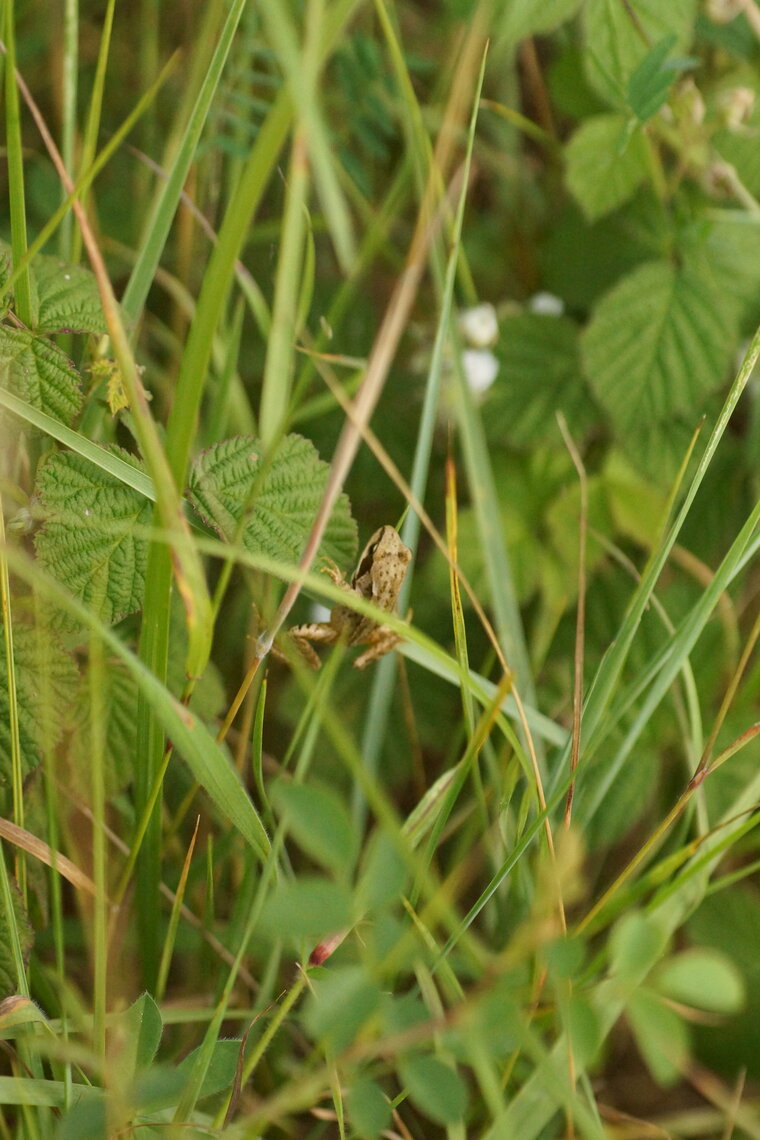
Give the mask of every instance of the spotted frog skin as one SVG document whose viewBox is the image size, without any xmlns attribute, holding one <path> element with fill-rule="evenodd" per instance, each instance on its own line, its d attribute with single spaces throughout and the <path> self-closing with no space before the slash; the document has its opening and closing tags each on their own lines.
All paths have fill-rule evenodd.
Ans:
<svg viewBox="0 0 760 1140">
<path fill-rule="evenodd" d="M 394 609 L 412 555 L 392 526 L 383 526 L 374 533 L 363 551 L 350 583 L 345 580 L 335 565 L 327 566 L 326 571 L 336 584 L 388 612 Z M 328 621 L 304 624 L 293 628 L 289 633 L 312 668 L 320 668 L 320 661 L 311 643 L 331 645 L 343 640 L 349 645 L 368 645 L 367 649 L 354 661 L 354 668 L 363 669 L 395 647 L 400 637 L 388 628 L 344 605 L 338 604 L 333 608 Z"/>
</svg>

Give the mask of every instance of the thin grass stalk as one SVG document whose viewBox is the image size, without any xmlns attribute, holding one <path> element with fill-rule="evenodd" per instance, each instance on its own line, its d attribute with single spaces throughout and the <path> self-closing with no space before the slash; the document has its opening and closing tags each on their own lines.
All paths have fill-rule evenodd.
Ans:
<svg viewBox="0 0 760 1140">
<path fill-rule="evenodd" d="M 15 28 L 15 13 L 14 0 L 5 0 L 5 115 L 8 170 L 8 188 L 12 251 L 14 265 L 20 262 L 27 249 L 27 236 L 22 137 L 18 91 L 16 83 Z M 16 283 L 15 298 L 16 311 L 20 320 L 29 328 L 32 323 L 31 287 L 28 270 L 24 269 L 20 274 Z"/>
<path fill-rule="evenodd" d="M 79 68 L 79 0 L 64 0 L 62 50 L 61 121 L 61 152 L 64 165 L 71 173 L 75 167 L 75 154 L 77 123 L 78 74 Z M 64 261 L 72 261 L 73 217 L 67 212 L 64 216 L 58 238 L 59 253 Z M 62 204 L 66 197 L 65 189 L 61 186 Z"/>
<path fill-rule="evenodd" d="M 88 110 L 82 141 L 81 164 L 83 170 L 91 166 L 97 147 L 97 141 L 100 129 L 102 109 L 115 8 L 115 0 L 108 0 L 104 14 L 95 73 L 89 99 Z M 74 231 L 72 246 L 72 259 L 78 262 L 81 251 L 83 236 L 81 228 Z M 72 179 L 74 175 L 73 169 L 67 168 Z"/>
<path fill-rule="evenodd" d="M 200 77 L 201 83 L 188 120 L 181 132 L 174 160 L 155 199 L 135 263 L 122 299 L 122 304 L 128 316 L 136 324 L 155 276 L 183 190 L 204 127 L 247 0 L 235 0 L 230 8 L 207 70 Z"/>
</svg>

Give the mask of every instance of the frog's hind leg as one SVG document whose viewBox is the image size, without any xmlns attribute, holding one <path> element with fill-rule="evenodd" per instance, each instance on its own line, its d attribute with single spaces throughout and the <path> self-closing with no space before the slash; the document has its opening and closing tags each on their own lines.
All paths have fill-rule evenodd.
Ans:
<svg viewBox="0 0 760 1140">
<path fill-rule="evenodd" d="M 322 666 L 320 659 L 311 643 L 330 645 L 334 643 L 337 637 L 336 632 L 328 623 L 309 623 L 293 627 L 289 632 L 289 636 L 312 669 L 318 669 Z"/>
<path fill-rule="evenodd" d="M 369 647 L 353 662 L 353 667 L 360 670 L 365 668 L 395 648 L 403 638 L 386 626 L 381 626 L 372 631 L 365 639 Z"/>
</svg>

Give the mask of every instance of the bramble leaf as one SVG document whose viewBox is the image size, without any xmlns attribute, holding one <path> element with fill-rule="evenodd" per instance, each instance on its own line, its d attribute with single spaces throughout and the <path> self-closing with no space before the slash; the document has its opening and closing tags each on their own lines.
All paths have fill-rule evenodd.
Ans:
<svg viewBox="0 0 760 1140">
<path fill-rule="evenodd" d="M 58 347 L 26 330 L 0 326 L 0 385 L 66 425 L 70 425 L 82 406 L 82 399 L 79 375 L 73 363 Z"/>
<path fill-rule="evenodd" d="M 577 326 L 568 318 L 526 313 L 503 320 L 498 354 L 502 366 L 487 398 L 485 421 L 490 439 L 501 442 L 508 441 L 518 447 L 530 447 L 558 440 L 556 412 L 563 411 L 572 437 L 581 440 L 595 417 L 594 403 L 581 369 Z"/>
<path fill-rule="evenodd" d="M 629 135 L 626 118 L 616 114 L 596 115 L 586 120 L 573 135 L 566 147 L 566 184 L 589 220 L 593 221 L 604 216 L 631 198 L 648 173 L 646 143 L 640 131 Z"/>
<path fill-rule="evenodd" d="M 676 413 L 688 413 L 695 426 L 708 394 L 723 382 L 735 341 L 737 318 L 736 307 L 703 271 L 695 271 L 687 262 L 677 268 L 663 261 L 642 264 L 603 297 L 581 339 L 585 368 L 595 394 L 612 419 L 620 439 L 641 425 L 650 426 Z"/>
<path fill-rule="evenodd" d="M 39 468 L 37 480 L 37 495 L 34 508 L 35 517 L 43 521 L 34 541 L 40 562 L 61 582 L 108 625 L 141 608 L 148 543 L 134 535 L 134 527 L 149 527 L 153 504 L 84 458 L 72 452 L 53 453 Z M 121 458 L 135 467 L 140 466 L 128 453 L 115 448 Z M 70 619 L 61 614 L 59 619 L 66 627 L 70 627 Z"/>
<path fill-rule="evenodd" d="M 13 654 L 22 769 L 24 773 L 31 771 L 41 759 L 43 747 L 52 748 L 58 743 L 71 723 L 78 685 L 78 671 L 74 660 L 47 629 L 40 632 L 16 622 L 13 633 Z M 0 654 L 0 784 L 5 784 L 10 780 L 11 747 L 9 692 L 5 652 Z"/>
<path fill-rule="evenodd" d="M 240 541 L 251 553 L 258 552 L 283 561 L 296 562 L 300 556 L 322 499 L 328 476 L 328 466 L 320 459 L 312 443 L 292 433 L 283 439 L 270 463 L 262 465 L 260 444 L 251 437 L 236 437 L 214 445 L 195 459 L 190 472 L 189 497 L 201 517 L 228 541 Z M 328 525 L 320 553 L 340 564 L 350 563 L 356 555 L 356 526 L 351 518 L 348 498 L 341 494 Z"/>
<path fill-rule="evenodd" d="M 68 264 L 55 257 L 41 255 L 33 259 L 31 266 L 33 313 L 33 327 L 36 332 L 54 333 L 69 332 L 102 334 L 108 331 L 94 273 L 83 266 Z"/>
</svg>

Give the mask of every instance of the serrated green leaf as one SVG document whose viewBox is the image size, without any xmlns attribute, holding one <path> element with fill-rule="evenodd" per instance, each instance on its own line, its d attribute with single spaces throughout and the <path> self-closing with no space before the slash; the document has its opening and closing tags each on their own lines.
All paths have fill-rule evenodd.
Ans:
<svg viewBox="0 0 760 1140">
<path fill-rule="evenodd" d="M 262 466 L 260 445 L 250 437 L 236 437 L 213 446 L 199 456 L 192 465 L 189 483 L 189 497 L 203 519 L 228 541 L 240 540 L 250 553 L 264 553 L 281 561 L 296 562 L 302 552 L 324 494 L 329 470 L 309 441 L 297 435 L 288 435 L 280 444 L 270 465 Z M 341 495 L 330 519 L 321 549 L 321 554 L 343 565 L 352 562 L 356 554 L 356 526 L 351 517 L 347 497 Z"/>
<path fill-rule="evenodd" d="M 549 442 L 556 443 L 558 436 L 556 413 L 562 410 L 574 439 L 580 441 L 597 416 L 592 396 L 581 370 L 577 326 L 568 318 L 526 313 L 505 320 L 501 326 L 500 346 L 498 350 L 501 368 L 486 400 L 484 418 L 489 436 L 495 442 L 509 442 L 518 447 L 531 447 Z"/>
<path fill-rule="evenodd" d="M 22 763 L 24 772 L 30 771 L 41 759 L 44 747 L 54 748 L 70 725 L 75 704 L 79 678 L 77 667 L 71 655 L 65 651 L 49 630 L 37 631 L 15 622 L 13 637 L 16 695 Z M 5 655 L 4 649 L 0 654 L 0 783 L 6 783 L 10 776 L 11 741 L 9 723 L 9 697 Z"/>
<path fill-rule="evenodd" d="M 646 143 L 641 131 L 630 133 L 625 117 L 616 113 L 590 117 L 576 131 L 565 148 L 567 185 L 588 219 L 594 221 L 606 215 L 630 199 L 648 175 Z"/>
<path fill-rule="evenodd" d="M 32 261 L 30 274 L 32 285 L 33 317 L 32 327 L 35 331 L 49 333 L 70 332 L 104 334 L 107 328 L 96 280 L 93 273 L 83 266 L 69 265 L 55 257 L 40 255 Z"/>
<path fill-rule="evenodd" d="M 79 375 L 72 361 L 56 346 L 26 330 L 0 326 L 0 386 L 66 425 L 70 425 L 82 406 L 82 398 Z"/>
<path fill-rule="evenodd" d="M 730 303 L 705 275 L 685 264 L 677 269 L 665 262 L 650 262 L 636 269 L 602 299 L 581 339 L 585 369 L 595 394 L 612 419 L 620 439 L 641 424 L 647 427 L 673 414 L 691 412 L 695 425 L 709 393 L 723 383 L 733 348 L 737 323 Z"/>
<path fill-rule="evenodd" d="M 606 0 L 587 0 L 583 7 L 584 41 L 593 48 L 587 59 L 587 75 L 590 83 L 604 98 L 615 101 L 621 97 L 634 70 L 647 53 L 651 44 L 656 44 L 671 34 L 676 37 L 675 45 L 680 52 L 690 45 L 698 6 L 696 0 L 636 0 L 634 20 L 626 5 Z"/>
<path fill-rule="evenodd" d="M 273 785 L 270 793 L 273 806 L 299 846 L 320 865 L 343 879 L 350 877 L 357 854 L 358 837 L 347 810 L 338 796 L 328 788 L 312 784 L 307 786 L 282 780 Z"/>
<path fill-rule="evenodd" d="M 399 1077 L 408 1090 L 410 1098 L 420 1111 L 435 1122 L 444 1125 L 452 1125 L 463 1118 L 467 1102 L 467 1090 L 457 1072 L 436 1057 L 413 1055 L 403 1060 L 399 1067 Z"/>
<path fill-rule="evenodd" d="M 62 452 L 53 454 L 39 467 L 34 515 L 42 524 L 34 539 L 40 562 L 81 601 L 106 623 L 113 624 L 142 606 L 148 543 L 134 535 L 134 527 L 150 527 L 152 514 L 150 502 L 79 455 Z M 119 452 L 122 458 L 136 467 L 137 463 L 125 452 Z M 65 626 L 71 621 L 60 617 Z"/>
</svg>

